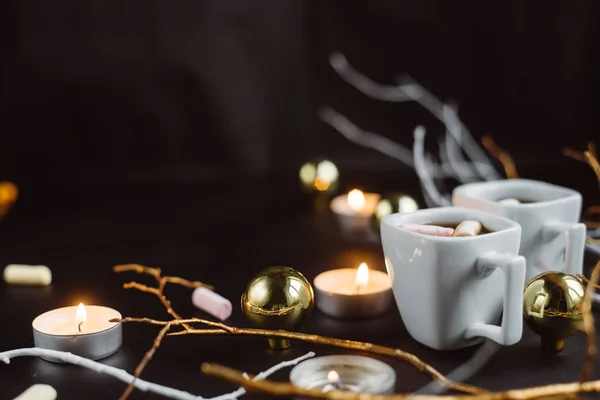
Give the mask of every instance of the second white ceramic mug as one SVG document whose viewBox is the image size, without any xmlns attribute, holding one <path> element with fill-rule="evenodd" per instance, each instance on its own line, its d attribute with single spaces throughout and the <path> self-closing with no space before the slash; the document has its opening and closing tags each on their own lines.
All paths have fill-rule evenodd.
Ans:
<svg viewBox="0 0 600 400">
<path fill-rule="evenodd" d="M 521 228 L 516 222 L 477 210 L 457 207 L 443 207 L 417 211 L 412 213 L 388 215 L 381 220 L 381 234 L 386 266 L 392 280 L 394 296 L 405 326 L 412 337 L 424 345 L 439 350 L 447 350 L 465 347 L 479 343 L 482 337 L 487 337 L 503 345 L 510 345 L 519 341 L 522 334 L 522 304 L 525 273 L 525 258 L 518 256 Z M 464 220 L 478 220 L 492 232 L 472 237 L 446 237 L 425 235 L 402 228 L 405 224 L 459 223 Z M 495 325 L 502 312 L 502 321 L 500 326 Z"/>
<path fill-rule="evenodd" d="M 577 191 L 544 182 L 524 179 L 511 179 L 464 184 L 454 189 L 452 202 L 456 206 L 467 207 L 486 211 L 518 222 L 522 228 L 520 252 L 527 260 L 527 269 L 526 282 L 543 272 L 554 270 L 574 275 L 582 274 L 586 226 L 579 222 L 583 197 Z M 497 201 L 507 198 L 525 199 L 530 202 L 518 204 L 504 204 Z"/>
</svg>

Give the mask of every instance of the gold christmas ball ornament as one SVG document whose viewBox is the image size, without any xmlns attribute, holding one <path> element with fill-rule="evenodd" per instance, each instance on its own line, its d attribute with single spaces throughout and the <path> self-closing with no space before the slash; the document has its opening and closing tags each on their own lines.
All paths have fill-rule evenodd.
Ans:
<svg viewBox="0 0 600 400">
<path fill-rule="evenodd" d="M 582 309 L 585 287 L 579 279 L 571 275 L 558 272 L 545 272 L 533 278 L 526 286 L 524 291 L 523 306 L 524 317 L 528 326 L 541 337 L 541 350 L 559 352 L 564 344 L 564 338 L 571 336 L 581 329 L 583 320 Z"/>
<path fill-rule="evenodd" d="M 257 327 L 265 329 L 297 330 L 312 314 L 314 306 L 314 293 L 310 282 L 299 272 L 291 268 L 283 266 L 274 266 L 263 270 L 250 280 L 245 291 L 242 295 L 241 302 L 242 310 L 249 321 Z M 268 338 L 269 346 L 273 349 L 285 349 L 290 347 L 290 342 L 286 339 Z"/>
<path fill-rule="evenodd" d="M 377 205 L 373 218 L 375 226 L 379 227 L 382 218 L 387 215 L 395 213 L 408 213 L 416 211 L 419 209 L 419 205 L 413 197 L 404 193 L 390 193 L 382 196 Z"/>
<path fill-rule="evenodd" d="M 321 160 L 309 161 L 302 165 L 299 171 L 299 177 L 305 191 L 312 193 L 332 193 L 336 191 L 339 183 L 339 172 L 335 164 L 327 159 Z"/>
</svg>

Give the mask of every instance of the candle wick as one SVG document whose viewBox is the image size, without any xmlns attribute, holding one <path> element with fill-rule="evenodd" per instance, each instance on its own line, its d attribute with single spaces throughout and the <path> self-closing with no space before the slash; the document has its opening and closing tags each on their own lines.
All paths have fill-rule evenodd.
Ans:
<svg viewBox="0 0 600 400">
<path fill-rule="evenodd" d="M 359 293 L 362 286 L 360 283 L 356 283 L 355 286 L 355 293 L 359 294 L 357 293 Z"/>
<path fill-rule="evenodd" d="M 82 332 L 81 327 L 83 323 L 83 321 L 79 323 L 78 326 L 78 331 L 81 333 Z"/>
</svg>

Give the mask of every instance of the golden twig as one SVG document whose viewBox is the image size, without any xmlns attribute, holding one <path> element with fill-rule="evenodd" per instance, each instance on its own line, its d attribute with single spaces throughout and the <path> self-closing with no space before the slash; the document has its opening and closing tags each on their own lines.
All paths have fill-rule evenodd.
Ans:
<svg viewBox="0 0 600 400">
<path fill-rule="evenodd" d="M 587 357 L 582 369 L 580 382 L 583 383 L 589 379 L 593 370 L 594 361 L 597 351 L 595 332 L 595 321 L 591 311 L 592 305 L 592 296 L 598 286 L 598 282 L 600 278 L 600 262 L 598 262 L 592 271 L 590 279 L 588 282 L 583 300 L 580 304 L 583 321 L 583 329 L 587 338 Z"/>
<path fill-rule="evenodd" d="M 584 152 L 584 155 L 586 159 L 586 161 L 590 166 L 594 172 L 597 178 L 599 185 L 600 183 L 600 163 L 592 151 L 589 150 Z"/>
<path fill-rule="evenodd" d="M 296 340 L 317 344 L 326 345 L 398 358 L 409 363 L 421 372 L 428 374 L 447 388 L 471 394 L 485 392 L 485 390 L 469 385 L 450 381 L 445 376 L 413 354 L 401 350 L 369 343 L 326 337 L 318 335 L 278 330 L 233 327 L 222 323 L 196 318 L 168 321 L 159 321 L 146 318 L 136 318 L 127 317 L 111 321 L 116 322 L 128 323 L 135 322 L 147 323 L 157 325 L 177 325 L 197 323 L 212 327 L 217 329 L 188 329 L 169 334 L 169 336 L 196 335 L 223 335 L 256 336 Z"/>
<path fill-rule="evenodd" d="M 173 308 L 171 303 L 165 295 L 164 290 L 167 283 L 177 284 L 189 288 L 205 287 L 213 291 L 212 286 L 199 281 L 190 281 L 182 278 L 169 276 L 161 276 L 162 272 L 160 268 L 153 268 L 144 266 L 137 264 L 115 265 L 112 270 L 117 273 L 130 271 L 153 276 L 159 287 L 152 287 L 136 282 L 130 282 L 123 285 L 124 289 L 135 289 L 143 292 L 150 293 L 158 297 L 168 313 L 177 320 L 182 320 L 182 318 Z M 162 340 L 173 325 L 181 325 L 186 330 L 193 329 L 185 322 L 175 324 L 167 322 L 157 335 L 150 350 L 145 355 L 136 368 L 134 375 L 134 380 L 139 378 L 145 367 L 151 359 L 158 348 Z M 127 399 L 134 387 L 133 381 L 123 393 L 120 399 L 123 400 Z M 150 323 L 151 319 L 146 319 L 145 322 Z"/>
<path fill-rule="evenodd" d="M 316 399 L 337 400 L 404 400 L 410 397 L 411 400 L 526 400 L 553 397 L 561 398 L 570 396 L 574 394 L 596 392 L 600 392 L 600 381 L 590 381 L 583 383 L 575 382 L 571 383 L 555 384 L 519 389 L 515 389 L 503 392 L 490 392 L 471 395 L 427 395 L 405 394 L 380 395 L 342 391 L 335 391 L 323 392 L 319 390 L 298 388 L 288 383 L 282 383 L 269 380 L 254 381 L 246 378 L 239 371 L 215 364 L 206 363 L 202 365 L 202 370 L 205 374 L 222 379 L 243 387 L 252 392 L 257 392 L 274 396 L 296 396 Z"/>
<path fill-rule="evenodd" d="M 135 386 L 135 380 L 138 379 L 146 366 L 152 358 L 157 349 L 160 347 L 162 340 L 170 329 L 171 327 L 171 323 L 167 323 L 159 332 L 155 339 L 151 348 L 147 352 L 142 360 L 138 365 L 135 370 L 134 374 L 134 378 L 121 396 L 119 400 L 124 400 L 128 398 Z"/>
<path fill-rule="evenodd" d="M 565 148 L 563 151 L 563 154 L 568 157 L 576 160 L 586 162 L 585 155 L 584 157 L 583 153 L 573 149 L 569 148 Z"/>
<path fill-rule="evenodd" d="M 154 288 L 135 282 L 126 283 L 123 287 L 126 289 L 136 289 L 143 292 L 151 293 L 157 296 L 162 303 L 169 314 L 176 319 L 183 319 L 172 307 L 170 302 L 164 294 L 164 289 L 167 283 L 171 283 L 181 285 L 190 288 L 205 287 L 213 291 L 213 286 L 204 283 L 199 281 L 190 281 L 182 278 L 169 276 L 161 276 L 161 269 L 148 267 L 137 264 L 127 264 L 125 265 L 118 265 L 113 267 L 113 271 L 118 273 L 122 272 L 131 271 L 137 272 L 139 274 L 146 274 L 154 277 L 158 284 L 158 288 Z M 184 329 L 190 329 L 189 325 L 183 324 Z"/>
<path fill-rule="evenodd" d="M 489 136 L 482 137 L 482 144 L 492 155 L 498 159 L 503 166 L 507 179 L 515 179 L 519 177 L 516 166 L 512 158 L 508 152 L 498 146 L 493 139 Z"/>
<path fill-rule="evenodd" d="M 600 214 L 600 206 L 596 206 L 591 206 L 586 209 L 586 213 L 595 214 Z"/>
<path fill-rule="evenodd" d="M 167 283 L 171 283 L 176 284 L 190 288 L 204 287 L 214 291 L 214 287 L 200 281 L 190 281 L 179 277 L 169 276 L 161 276 L 161 268 L 155 268 L 147 267 L 137 264 L 128 264 L 124 265 L 120 265 L 113 267 L 113 271 L 117 273 L 129 271 L 133 271 L 139 274 L 147 274 L 153 276 L 156 280 L 160 287 Z"/>
<path fill-rule="evenodd" d="M 590 238 L 587 240 L 587 243 L 594 244 L 600 244 L 600 238 L 596 239 Z"/>
<path fill-rule="evenodd" d="M 586 151 L 581 152 L 568 148 L 564 148 L 564 154 L 576 160 L 586 162 L 591 167 L 597 178 L 599 185 L 600 183 L 600 162 L 598 159 L 594 142 L 589 142 Z M 592 221 L 585 221 L 587 228 L 600 228 L 600 223 Z M 590 213 L 600 213 L 600 206 L 590 206 L 586 211 Z M 600 243 L 600 241 L 593 239 L 588 239 L 587 243 Z"/>
<path fill-rule="evenodd" d="M 575 275 L 583 282 L 588 286 L 590 286 L 590 285 L 597 289 L 600 289 L 600 285 L 592 282 L 589 279 L 582 275 L 580 274 Z"/>
</svg>

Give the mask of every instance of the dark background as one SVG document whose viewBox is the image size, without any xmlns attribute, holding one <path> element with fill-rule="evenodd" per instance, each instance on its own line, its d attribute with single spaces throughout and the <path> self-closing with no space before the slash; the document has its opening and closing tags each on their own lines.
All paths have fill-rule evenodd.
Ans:
<svg viewBox="0 0 600 400">
<path fill-rule="evenodd" d="M 582 148 L 586 141 L 598 137 L 595 115 L 600 85 L 596 71 L 600 68 L 598 54 L 600 5 L 591 0 L 575 2 L 532 2 L 510 1 L 498 3 L 428 1 L 239 1 L 95 0 L 85 1 L 4 0 L 0 5 L 0 52 L 2 72 L 0 91 L 1 177 L 36 186 L 50 181 L 92 186 L 117 183 L 201 182 L 231 173 L 262 177 L 295 172 L 302 162 L 315 156 L 330 156 L 343 170 L 393 170 L 408 176 L 415 173 L 382 155 L 351 144 L 318 119 L 317 109 L 328 103 L 365 129 L 384 134 L 410 148 L 414 125 L 425 124 L 431 134 L 430 152 L 437 153 L 435 139 L 444 132 L 438 122 L 416 104 L 386 104 L 368 99 L 344 83 L 330 68 L 326 59 L 331 51 L 341 50 L 358 69 L 379 82 L 391 84 L 399 73 L 408 73 L 441 99 L 455 101 L 467 126 L 478 137 L 489 133 L 514 156 L 523 175 L 532 176 L 548 167 L 563 176 L 566 168 L 579 174 L 587 169 L 561 156 L 564 145 Z"/>
<path fill-rule="evenodd" d="M 522 176 L 545 180 L 581 190 L 586 204 L 598 203 L 598 187 L 590 167 L 561 155 L 565 145 L 582 149 L 588 140 L 598 139 L 597 126 L 600 4 L 592 0 L 500 3 L 372 0 L 367 2 L 335 1 L 69 0 L 2 0 L 0 6 L 0 180 L 13 180 L 22 192 L 13 210 L 0 223 L 0 263 L 48 264 L 53 270 L 53 286 L 40 290 L 0 286 L 1 350 L 32 346 L 30 321 L 41 312 L 85 300 L 117 308 L 123 315 L 166 317 L 157 301 L 149 295 L 127 292 L 119 287 L 134 277 L 113 275 L 111 265 L 134 262 L 161 267 L 169 274 L 207 281 L 234 303 L 233 325 L 247 326 L 237 306 L 238 298 L 249 278 L 267 265 L 288 264 L 312 279 L 320 272 L 368 260 L 371 267 L 383 269 L 380 244 L 345 234 L 330 214 L 314 213 L 311 200 L 298 189 L 297 170 L 306 159 L 330 157 L 341 169 L 341 191 L 356 185 L 374 191 L 404 190 L 421 200 L 416 174 L 393 159 L 353 145 L 318 119 L 317 109 L 325 103 L 348 116 L 354 123 L 411 147 L 413 129 L 418 123 L 428 127 L 428 149 L 437 154 L 436 141 L 444 127 L 416 104 L 386 104 L 368 99 L 344 83 L 328 66 L 329 52 L 341 50 L 354 66 L 378 82 L 392 84 L 398 74 L 405 71 L 441 99 L 458 102 L 462 119 L 478 139 L 488 133 L 513 155 Z M 168 339 L 144 373 L 144 378 L 208 396 L 225 392 L 233 388 L 202 376 L 198 368 L 203 361 L 217 362 L 254 373 L 313 349 L 320 355 L 344 351 L 299 344 L 286 354 L 269 353 L 260 339 L 245 338 Z M 493 390 L 577 380 L 586 342 L 582 335 L 570 340 L 564 352 L 555 356 L 539 355 L 536 337 L 528 330 L 519 345 L 505 349 L 470 382 Z M 125 385 L 80 368 L 54 365 L 35 359 L 20 359 L 0 368 L 1 398 L 12 398 L 32 383 L 50 383 L 58 389 L 60 398 L 117 398 Z M 344 323 L 316 314 L 304 331 L 385 344 L 411 351 L 447 373 L 469 357 L 475 349 L 442 353 L 425 348 L 409 338 L 396 311 L 377 321 Z M 126 326 L 123 350 L 104 362 L 133 371 L 157 332 L 152 327 Z M 387 359 L 399 374 L 396 391 L 416 390 L 428 380 L 401 362 Z M 171 289 L 170 294 L 182 314 L 206 317 L 190 305 L 187 290 Z M 597 259 L 588 253 L 587 266 Z M 276 376 L 285 380 L 287 371 Z"/>
</svg>

